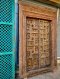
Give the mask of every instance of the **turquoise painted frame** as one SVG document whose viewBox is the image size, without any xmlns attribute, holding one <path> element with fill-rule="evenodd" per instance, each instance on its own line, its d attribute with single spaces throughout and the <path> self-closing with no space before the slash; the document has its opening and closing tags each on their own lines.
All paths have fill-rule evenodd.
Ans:
<svg viewBox="0 0 60 79">
<path fill-rule="evenodd" d="M 13 29 L 12 27 L 12 33 L 13 39 L 12 37 L 13 44 L 12 49 L 13 47 L 13 51 L 11 52 L 7 52 L 1 53 L 0 51 L 0 56 L 3 55 L 10 55 L 8 54 L 13 55 L 12 60 L 12 69 L 13 79 L 15 79 L 15 45 L 16 47 L 15 43 L 16 45 L 15 41 L 16 43 L 15 37 L 16 33 L 15 35 L 15 0 L 11 0 L 13 1 L 12 4 L 12 22 L 0 22 L 0 26 L 1 24 L 12 25 Z"/>
</svg>

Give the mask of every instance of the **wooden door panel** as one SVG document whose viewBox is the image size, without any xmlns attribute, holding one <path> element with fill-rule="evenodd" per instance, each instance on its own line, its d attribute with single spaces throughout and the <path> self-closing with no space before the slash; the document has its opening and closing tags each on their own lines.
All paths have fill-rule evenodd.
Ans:
<svg viewBox="0 0 60 79">
<path fill-rule="evenodd" d="M 27 66 L 27 71 L 39 68 L 39 58 L 38 60 L 39 56 L 38 58 L 39 54 L 38 45 L 39 45 L 38 40 L 38 20 L 30 18 L 26 18 L 26 37 L 27 35 L 26 42 L 26 60 L 27 64 L 26 68 Z M 29 53 L 29 57 L 28 55 Z"/>
<path fill-rule="evenodd" d="M 46 20 L 39 20 L 39 53 L 40 57 L 39 55 L 40 59 L 40 67 L 48 67 L 46 66 L 50 65 L 50 58 L 51 54 L 50 56 L 50 51 L 49 50 L 51 49 L 48 49 L 52 47 L 49 46 L 50 42 L 49 36 L 50 38 L 49 34 L 50 36 L 50 21 Z M 48 59 L 48 60 L 47 61 L 47 59 Z"/>
<path fill-rule="evenodd" d="M 41 68 L 39 67 L 43 68 L 49 66 L 50 66 L 50 54 L 49 49 L 50 51 L 49 47 L 50 49 L 49 45 L 50 41 L 49 39 L 49 35 L 50 31 L 49 32 L 50 28 L 50 22 L 45 20 L 36 19 L 35 17 L 35 19 L 31 18 L 26 18 L 26 64 L 27 62 L 26 68 L 27 66 L 27 71 L 30 71 L 36 69 L 34 70 Z"/>
</svg>

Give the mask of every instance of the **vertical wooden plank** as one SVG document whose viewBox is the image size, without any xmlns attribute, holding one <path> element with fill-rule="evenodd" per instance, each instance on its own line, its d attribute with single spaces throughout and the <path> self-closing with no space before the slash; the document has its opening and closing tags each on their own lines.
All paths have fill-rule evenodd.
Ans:
<svg viewBox="0 0 60 79">
<path fill-rule="evenodd" d="M 19 9 L 20 7 L 19 12 L 19 76 L 22 77 L 23 71 L 23 18 L 22 11 L 22 7 L 23 6 L 19 5 Z"/>
</svg>

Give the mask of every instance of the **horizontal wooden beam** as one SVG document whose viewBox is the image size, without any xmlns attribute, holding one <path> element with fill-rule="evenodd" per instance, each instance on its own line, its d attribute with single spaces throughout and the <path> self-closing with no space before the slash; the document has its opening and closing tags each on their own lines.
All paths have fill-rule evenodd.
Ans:
<svg viewBox="0 0 60 79">
<path fill-rule="evenodd" d="M 50 0 L 50 1 L 60 4 L 60 0 Z"/>
<path fill-rule="evenodd" d="M 26 0 L 29 1 L 34 1 L 37 2 L 35 1 L 45 4 L 50 5 L 55 7 L 60 8 L 60 0 Z M 27 1 L 25 0 L 18 0 L 21 1 Z"/>
<path fill-rule="evenodd" d="M 59 8 L 60 8 L 60 0 L 34 0 L 45 4 L 46 4 Z"/>
</svg>

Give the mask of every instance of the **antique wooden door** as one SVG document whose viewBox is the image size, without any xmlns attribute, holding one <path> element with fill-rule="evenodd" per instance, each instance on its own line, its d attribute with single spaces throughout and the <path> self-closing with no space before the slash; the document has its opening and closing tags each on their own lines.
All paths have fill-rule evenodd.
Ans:
<svg viewBox="0 0 60 79">
<path fill-rule="evenodd" d="M 45 71 L 49 71 L 53 70 L 56 65 L 56 12 L 55 8 L 54 10 L 44 8 L 37 6 L 30 5 L 22 3 L 18 6 L 20 7 L 19 13 L 20 12 L 19 14 L 20 18 L 19 16 L 20 20 L 19 23 L 20 27 L 18 28 L 20 28 L 19 32 L 20 40 L 19 46 L 20 50 L 19 59 L 19 64 L 20 68 L 18 69 L 20 69 L 19 73 L 20 71 L 20 76 L 23 77 L 35 75 Z M 44 14 L 43 12 L 44 10 Z"/>
<path fill-rule="evenodd" d="M 26 63 L 27 71 L 30 71 L 35 69 L 35 70 L 40 68 L 44 68 L 50 66 L 51 65 L 50 58 L 51 60 L 50 55 L 51 57 L 50 53 L 51 55 L 50 50 L 51 50 L 50 47 L 51 49 L 50 44 L 50 28 L 51 24 L 50 26 L 50 21 L 38 19 L 32 18 L 26 18 Z"/>
</svg>

